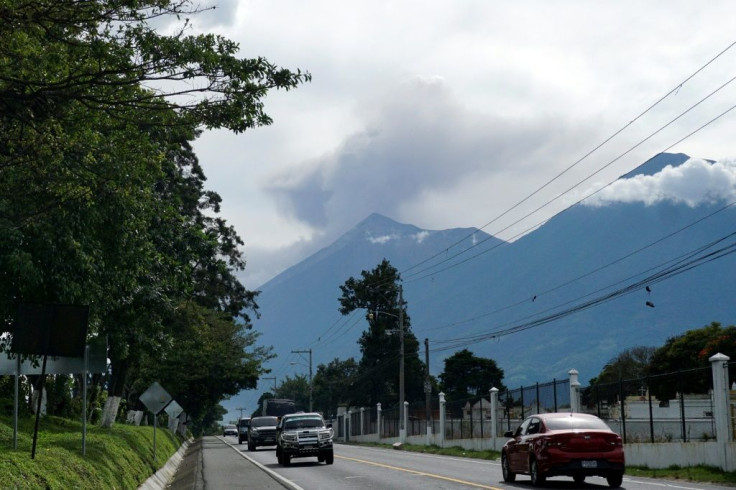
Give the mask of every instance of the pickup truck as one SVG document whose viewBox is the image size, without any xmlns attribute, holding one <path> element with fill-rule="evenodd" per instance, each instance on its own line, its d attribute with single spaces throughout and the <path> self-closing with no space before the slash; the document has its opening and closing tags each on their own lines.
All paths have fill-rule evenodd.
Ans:
<svg viewBox="0 0 736 490">
<path fill-rule="evenodd" d="M 277 427 L 276 446 L 276 454 L 278 463 L 288 467 L 292 458 L 311 457 L 316 456 L 319 463 L 333 464 L 334 460 L 333 449 L 333 430 L 331 424 L 326 424 L 322 416 L 318 413 L 297 413 L 283 416 Z"/>
</svg>

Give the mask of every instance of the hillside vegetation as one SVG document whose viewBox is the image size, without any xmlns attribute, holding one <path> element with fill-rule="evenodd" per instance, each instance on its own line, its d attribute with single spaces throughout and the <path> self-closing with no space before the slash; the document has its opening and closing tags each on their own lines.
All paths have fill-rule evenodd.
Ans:
<svg viewBox="0 0 736 490">
<path fill-rule="evenodd" d="M 182 441 L 165 428 L 158 428 L 156 440 L 156 464 L 153 463 L 153 427 L 116 424 L 109 430 L 88 423 L 86 441 L 86 457 L 82 455 L 82 431 L 81 422 L 55 417 L 47 417 L 41 420 L 36 448 L 35 459 L 31 459 L 34 422 L 33 418 L 19 419 L 18 448 L 13 450 L 13 423 L 10 417 L 0 415 L 0 474 L 2 478 L 2 488 L 26 489 L 46 488 L 51 489 L 135 489 L 157 470 L 178 450 Z"/>
</svg>

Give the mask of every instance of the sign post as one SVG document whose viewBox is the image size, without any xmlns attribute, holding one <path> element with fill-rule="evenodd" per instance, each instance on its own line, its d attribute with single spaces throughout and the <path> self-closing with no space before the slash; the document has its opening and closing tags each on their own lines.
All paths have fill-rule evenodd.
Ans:
<svg viewBox="0 0 736 490">
<path fill-rule="evenodd" d="M 157 421 L 158 414 L 172 401 L 172 397 L 158 382 L 154 382 L 139 398 L 149 411 L 153 412 L 154 416 L 153 458 L 153 464 L 156 465 L 156 443 Z"/>
<path fill-rule="evenodd" d="M 83 358 L 88 325 L 89 307 L 78 305 L 46 304 L 20 304 L 10 350 L 17 355 L 24 354 L 39 355 L 43 358 L 32 448 L 31 459 L 35 459 L 38 431 L 43 394 L 45 386 L 46 368 L 49 355 L 79 358 Z"/>
</svg>

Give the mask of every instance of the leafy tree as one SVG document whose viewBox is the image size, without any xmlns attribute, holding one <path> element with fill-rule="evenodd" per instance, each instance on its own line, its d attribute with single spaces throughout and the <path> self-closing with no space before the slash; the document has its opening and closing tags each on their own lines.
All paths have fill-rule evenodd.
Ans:
<svg viewBox="0 0 736 490">
<path fill-rule="evenodd" d="M 220 196 L 203 190 L 204 177 L 189 146 L 200 128 L 226 128 L 238 132 L 271 122 L 260 101 L 270 89 L 290 89 L 310 79 L 309 74 L 282 69 L 263 59 L 237 59 L 237 44 L 215 35 L 188 36 L 186 25 L 172 35 L 160 35 L 148 24 L 198 13 L 198 7 L 190 0 L 96 0 L 82 3 L 75 0 L 0 1 L 0 230 L 0 268 L 5 273 L 0 285 L 1 330 L 8 330 L 20 302 L 79 303 L 91 305 L 91 332 L 108 335 L 114 376 L 108 381 L 111 414 L 121 398 L 135 401 L 137 388 L 146 378 L 143 360 L 158 356 L 171 360 L 186 343 L 179 341 L 175 308 L 190 299 L 216 316 L 199 315 L 212 331 L 223 332 L 221 312 L 229 322 L 242 321 L 230 333 L 251 328 L 246 310 L 256 311 L 255 293 L 246 290 L 234 275 L 245 266 L 239 248 L 243 242 L 223 220 L 213 217 L 219 210 Z M 214 394 L 211 390 L 197 409 L 212 414 Z M 238 371 L 243 386 L 251 384 L 254 370 Z M 221 386 L 220 396 L 226 396 L 230 388 Z M 182 358 L 192 355 L 183 348 Z M 250 352 L 256 362 L 260 354 Z"/>
<path fill-rule="evenodd" d="M 222 399 L 235 395 L 243 390 L 255 388 L 259 376 L 263 373 L 262 364 L 273 356 L 269 348 L 255 347 L 259 333 L 249 332 L 227 315 L 192 303 L 180 305 L 172 319 L 171 347 L 166 350 L 146 353 L 136 371 L 136 377 L 130 388 L 130 392 L 135 398 L 157 380 L 185 410 L 193 422 L 194 428 L 203 425 L 212 407 L 217 406 Z M 129 403 L 133 404 L 137 401 L 130 398 Z"/>
<path fill-rule="evenodd" d="M 610 360 L 603 368 L 597 377 L 591 379 L 590 384 L 602 384 L 615 383 L 620 380 L 635 379 L 646 377 L 651 362 L 656 349 L 653 347 L 638 346 L 626 349 Z"/>
<path fill-rule="evenodd" d="M 300 410 L 307 411 L 309 406 L 309 380 L 307 375 L 295 375 L 294 377 L 286 376 L 276 389 L 276 394 L 275 398 L 284 398 L 294 400 L 296 407 Z"/>
<path fill-rule="evenodd" d="M 587 406 L 593 406 L 604 400 L 610 403 L 617 403 L 622 396 L 638 395 L 643 396 L 649 382 L 646 378 L 648 374 L 652 358 L 656 349 L 654 347 L 637 346 L 625 350 L 610 360 L 603 368 L 597 377 L 591 379 L 588 387 L 582 389 L 582 403 Z"/>
<path fill-rule="evenodd" d="M 330 418 L 336 415 L 336 409 L 340 404 L 353 405 L 352 401 L 358 397 L 354 383 L 358 375 L 359 366 L 353 357 L 343 361 L 336 358 L 326 364 L 318 365 L 313 381 L 313 405 L 315 410 L 323 413 Z"/>
<path fill-rule="evenodd" d="M 440 383 L 440 388 L 446 395 L 448 401 L 458 401 L 468 399 L 487 398 L 491 388 L 495 387 L 502 391 L 506 389 L 503 383 L 504 371 L 498 367 L 495 361 L 491 359 L 478 357 L 467 349 L 464 349 L 445 359 L 443 372 L 439 375 Z"/>
<path fill-rule="evenodd" d="M 212 435 L 221 434 L 222 430 L 220 423 L 220 420 L 227 414 L 227 410 L 223 406 L 218 404 L 210 407 L 204 415 L 199 423 L 195 423 L 188 427 L 196 437 L 207 435 Z"/>
<path fill-rule="evenodd" d="M 677 392 L 700 393 L 706 393 L 710 386 L 710 371 L 706 369 L 709 365 L 708 358 L 719 351 L 732 357 L 736 352 L 736 326 L 730 326 L 723 329 L 718 321 L 698 329 L 688 331 L 681 335 L 669 338 L 664 345 L 655 351 L 651 361 L 648 374 L 653 377 L 651 388 L 652 393 L 660 400 L 668 400 L 673 398 Z M 673 372 L 678 372 L 676 379 L 669 377 L 664 378 L 659 375 Z"/>
<path fill-rule="evenodd" d="M 424 368 L 418 354 L 419 344 L 410 327 L 410 318 L 406 311 L 405 303 L 400 302 L 400 274 L 385 258 L 374 270 L 361 272 L 361 279 L 349 278 L 340 288 L 342 292 L 339 311 L 345 316 L 357 309 L 366 309 L 365 317 L 369 325 L 368 330 L 364 331 L 358 341 L 362 354 L 355 383 L 360 383 L 360 389 L 354 392 L 361 394 L 353 401 L 358 404 L 367 405 L 374 405 L 379 402 L 399 401 L 399 389 L 400 339 L 398 334 L 399 322 L 403 320 L 405 365 L 404 372 L 406 401 L 423 399 Z"/>
</svg>

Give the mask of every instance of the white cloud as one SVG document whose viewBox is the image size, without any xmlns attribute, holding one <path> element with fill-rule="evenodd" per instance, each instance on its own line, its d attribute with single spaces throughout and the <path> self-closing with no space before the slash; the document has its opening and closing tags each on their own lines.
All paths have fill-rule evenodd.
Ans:
<svg viewBox="0 0 736 490">
<path fill-rule="evenodd" d="M 418 233 L 414 235 L 415 240 L 420 244 L 427 238 L 429 237 L 431 233 L 430 232 L 425 230 Z"/>
<path fill-rule="evenodd" d="M 667 166 L 655 175 L 637 175 L 631 178 L 618 180 L 583 202 L 590 206 L 601 206 L 616 202 L 627 203 L 641 202 L 647 205 L 651 205 L 666 201 L 685 204 L 692 207 L 702 204 L 711 204 L 723 201 L 730 202 L 736 200 L 736 160 L 724 160 L 713 163 L 700 159 L 691 158 L 678 167 Z"/>
<path fill-rule="evenodd" d="M 380 244 L 382 245 L 387 243 L 392 240 L 399 238 L 395 235 L 382 235 L 384 236 L 374 237 L 370 236 L 368 237 L 368 241 L 373 244 Z"/>
</svg>

